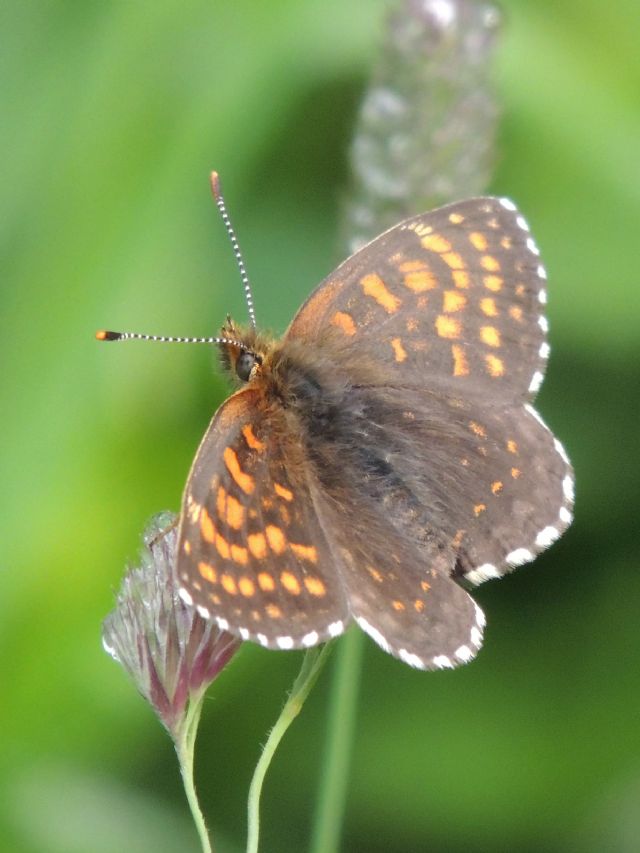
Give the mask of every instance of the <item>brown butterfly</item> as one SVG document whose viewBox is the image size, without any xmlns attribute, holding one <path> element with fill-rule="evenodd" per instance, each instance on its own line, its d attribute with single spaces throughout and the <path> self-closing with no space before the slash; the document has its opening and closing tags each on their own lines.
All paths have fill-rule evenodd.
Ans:
<svg viewBox="0 0 640 853">
<path fill-rule="evenodd" d="M 541 384 L 547 359 L 546 275 L 525 221 L 510 201 L 491 197 L 468 199 L 401 222 L 352 255 L 313 291 L 279 341 L 256 331 L 250 287 L 215 172 L 211 182 L 242 273 L 251 321 L 245 328 L 228 319 L 217 339 L 152 339 L 218 342 L 224 363 L 241 387 L 219 407 L 199 447 L 186 486 L 180 520 L 177 573 L 183 599 L 228 632 L 274 649 L 306 648 L 340 635 L 353 619 L 385 650 L 418 669 L 452 667 L 474 657 L 482 641 L 484 615 L 464 588 L 497 577 L 530 560 L 557 539 L 572 520 L 573 476 L 566 452 L 530 404 Z M 141 334 L 101 332 L 100 339 L 150 338 Z"/>
</svg>

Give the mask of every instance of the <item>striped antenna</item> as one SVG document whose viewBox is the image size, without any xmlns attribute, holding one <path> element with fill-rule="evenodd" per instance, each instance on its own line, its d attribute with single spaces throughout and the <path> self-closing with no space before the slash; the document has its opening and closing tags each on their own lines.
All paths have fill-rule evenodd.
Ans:
<svg viewBox="0 0 640 853">
<path fill-rule="evenodd" d="M 182 343 L 225 344 L 234 346 L 244 351 L 247 349 L 246 345 L 240 341 L 223 337 L 186 337 L 162 336 L 130 332 L 121 332 L 106 330 L 101 330 L 96 332 L 95 336 L 97 340 L 106 341 L 139 340 L 166 343 Z"/>
<path fill-rule="evenodd" d="M 224 344 L 234 346 L 245 352 L 249 351 L 244 343 L 238 340 L 224 337 L 187 337 L 152 335 L 134 332 L 122 332 L 107 330 L 98 330 L 95 335 L 96 339 L 100 341 L 111 341 L 140 340 L 167 343 L 181 343 Z M 256 324 L 252 293 L 250 285 L 237 239 L 229 218 L 220 185 L 218 173 L 213 171 L 210 176 L 211 187 L 215 201 L 230 239 L 243 284 L 248 311 L 252 327 L 256 329 Z"/>
<path fill-rule="evenodd" d="M 244 289 L 246 302 L 251 325 L 255 330 L 256 324 L 255 313 L 251 288 L 236 235 L 231 223 L 221 189 L 219 176 L 217 172 L 213 171 L 210 176 L 211 189 L 217 206 L 228 234 L 236 260 L 240 274 Z"/>
</svg>

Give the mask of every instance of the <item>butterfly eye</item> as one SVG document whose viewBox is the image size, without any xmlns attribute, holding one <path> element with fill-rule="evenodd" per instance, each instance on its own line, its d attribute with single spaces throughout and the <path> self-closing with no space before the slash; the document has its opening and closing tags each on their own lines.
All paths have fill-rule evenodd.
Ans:
<svg viewBox="0 0 640 853">
<path fill-rule="evenodd" d="M 258 360 L 255 354 L 244 350 L 237 358 L 235 367 L 237 375 L 242 381 L 246 382 L 249 380 L 253 367 L 258 361 Z"/>
</svg>

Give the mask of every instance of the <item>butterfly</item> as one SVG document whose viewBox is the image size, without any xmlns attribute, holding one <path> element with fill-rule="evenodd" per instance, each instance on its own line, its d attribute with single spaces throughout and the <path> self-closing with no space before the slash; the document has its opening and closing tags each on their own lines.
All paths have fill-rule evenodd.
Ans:
<svg viewBox="0 0 640 853">
<path fill-rule="evenodd" d="M 176 573 L 182 599 L 226 631 L 269 648 L 296 649 L 315 646 L 341 634 L 354 620 L 383 650 L 419 669 L 449 668 L 471 660 L 481 646 L 485 617 L 467 590 L 529 561 L 559 538 L 572 520 L 573 474 L 566 452 L 531 404 L 542 381 L 547 360 L 546 275 L 525 219 L 508 199 L 481 197 L 455 203 L 398 223 L 348 258 L 311 293 L 279 340 L 256 329 L 250 287 L 215 173 L 214 194 L 233 243 L 247 295 L 251 323 L 241 327 L 228 318 L 218 339 L 222 361 L 239 387 L 217 410 L 196 454 L 185 489 L 180 517 Z M 104 332 L 102 340 L 144 336 Z"/>
</svg>

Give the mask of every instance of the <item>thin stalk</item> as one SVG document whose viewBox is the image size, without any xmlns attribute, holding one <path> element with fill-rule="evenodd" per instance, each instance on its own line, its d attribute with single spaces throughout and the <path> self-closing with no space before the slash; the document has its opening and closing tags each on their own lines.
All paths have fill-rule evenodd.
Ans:
<svg viewBox="0 0 640 853">
<path fill-rule="evenodd" d="M 194 754 L 197 731 L 202 709 L 205 690 L 190 698 L 185 720 L 180 732 L 176 734 L 175 745 L 186 797 L 200 841 L 203 853 L 213 853 L 214 849 L 210 839 L 202 812 L 200 808 L 194 782 Z"/>
<path fill-rule="evenodd" d="M 259 840 L 259 810 L 260 798 L 265 775 L 277 748 L 286 731 L 299 713 L 327 658 L 332 644 L 328 643 L 320 648 L 309 649 L 305 654 L 300 671 L 278 719 L 270 733 L 254 772 L 249 792 L 248 805 L 248 828 L 247 853 L 257 853 Z"/>
<path fill-rule="evenodd" d="M 366 636 L 358 629 L 352 629 L 342 639 L 337 652 L 338 657 L 333 678 L 325 752 L 325 757 L 310 847 L 311 853 L 338 853 L 344 815 L 359 692 L 362 656 Z"/>
</svg>

